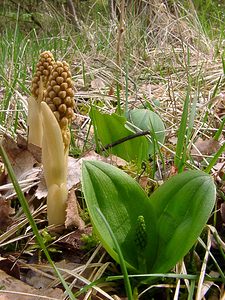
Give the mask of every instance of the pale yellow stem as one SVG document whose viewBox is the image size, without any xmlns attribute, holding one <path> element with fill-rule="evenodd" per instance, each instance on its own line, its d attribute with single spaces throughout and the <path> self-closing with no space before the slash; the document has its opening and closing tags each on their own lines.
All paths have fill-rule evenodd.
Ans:
<svg viewBox="0 0 225 300">
<path fill-rule="evenodd" d="M 38 97 L 34 99 L 34 96 L 30 96 L 28 99 L 28 115 L 27 122 L 29 130 L 28 135 L 28 143 L 31 143 L 40 147 L 42 147 L 43 128 L 42 128 L 41 107 L 40 105 L 43 100 L 44 93 L 43 82 L 42 78 L 41 76 L 40 80 Z"/>
<path fill-rule="evenodd" d="M 49 187 L 53 184 L 61 185 L 61 184 L 66 182 L 67 174 L 67 166 L 65 163 L 64 150 L 64 146 L 60 127 L 54 115 L 48 105 L 44 102 L 42 102 L 41 107 L 43 122 L 43 135 L 42 156 L 42 160 L 47 187 Z"/>
<path fill-rule="evenodd" d="M 47 216 L 49 225 L 55 224 L 56 225 L 64 224 L 66 219 L 66 210 L 67 204 L 68 192 L 67 187 L 65 183 L 64 183 L 59 186 L 55 184 L 51 185 L 48 189 L 47 204 Z"/>
<path fill-rule="evenodd" d="M 63 140 L 60 127 L 53 113 L 49 107 L 45 102 L 41 102 L 41 108 L 43 123 L 43 132 L 42 155 L 42 160 L 44 172 L 46 183 L 48 189 L 47 204 L 47 211 L 48 221 L 50 225 L 53 224 L 57 225 L 65 223 L 66 215 L 66 203 L 68 195 L 68 191 L 66 186 L 67 178 L 67 160 L 68 152 L 65 153 Z"/>
<path fill-rule="evenodd" d="M 28 143 L 31 143 L 40 147 L 42 146 L 42 142 L 43 132 L 41 114 L 40 103 L 38 103 L 32 96 L 28 98 L 28 114 L 27 123 L 29 128 L 28 139 Z"/>
</svg>

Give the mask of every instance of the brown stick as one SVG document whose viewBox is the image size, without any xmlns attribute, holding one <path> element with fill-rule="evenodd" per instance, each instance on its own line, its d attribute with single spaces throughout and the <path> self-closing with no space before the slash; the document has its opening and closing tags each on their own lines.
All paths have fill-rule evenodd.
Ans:
<svg viewBox="0 0 225 300">
<path fill-rule="evenodd" d="M 123 143 L 129 140 L 142 136 L 149 135 L 150 133 L 150 131 L 148 130 L 144 131 L 142 131 L 129 135 L 118 140 L 114 142 L 107 144 L 100 149 L 101 151 L 105 151 L 108 150 L 108 149 Z"/>
<path fill-rule="evenodd" d="M 121 64 L 121 60 L 123 49 L 123 35 L 125 28 L 124 29 L 125 21 L 125 0 L 123 0 L 121 1 L 120 10 L 120 21 L 118 31 L 117 48 L 117 64 L 120 68 Z"/>
</svg>

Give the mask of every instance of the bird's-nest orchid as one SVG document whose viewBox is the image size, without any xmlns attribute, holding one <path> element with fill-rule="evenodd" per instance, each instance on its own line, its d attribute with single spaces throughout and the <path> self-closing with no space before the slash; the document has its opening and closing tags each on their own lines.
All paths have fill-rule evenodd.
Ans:
<svg viewBox="0 0 225 300">
<path fill-rule="evenodd" d="M 42 155 L 44 174 L 48 190 L 47 205 L 48 224 L 62 224 L 65 222 L 66 214 L 66 203 L 68 192 L 66 183 L 67 175 L 67 164 L 70 140 L 70 135 L 69 126 L 74 116 L 74 112 L 73 110 L 75 106 L 74 97 L 74 93 L 71 76 L 68 64 L 65 62 L 55 62 L 50 75 L 44 99 L 46 101 L 41 103 L 41 109 L 43 121 L 43 132 Z"/>
<path fill-rule="evenodd" d="M 41 117 L 41 111 L 40 104 L 43 100 L 45 91 L 53 65 L 54 61 L 54 57 L 50 51 L 46 51 L 42 53 L 41 52 L 39 61 L 36 67 L 36 72 L 33 78 L 31 88 L 31 95 L 28 99 L 28 117 L 27 122 L 29 129 L 28 138 L 28 142 L 41 147 L 42 143 L 42 137 L 43 133 Z"/>
</svg>

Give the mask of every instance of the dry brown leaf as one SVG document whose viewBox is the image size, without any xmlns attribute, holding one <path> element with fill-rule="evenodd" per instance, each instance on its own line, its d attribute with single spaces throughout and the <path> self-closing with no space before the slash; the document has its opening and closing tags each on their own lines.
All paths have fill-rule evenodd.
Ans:
<svg viewBox="0 0 225 300">
<path fill-rule="evenodd" d="M 91 81 L 91 88 L 93 89 L 97 89 L 99 90 L 104 88 L 105 86 L 105 85 L 104 81 L 100 78 L 95 78 L 95 79 Z"/>
<path fill-rule="evenodd" d="M 1 295 L 0 298 L 0 300 L 9 300 L 10 298 L 9 299 L 7 295 Z"/>
<path fill-rule="evenodd" d="M 114 94 L 114 87 L 112 86 L 111 85 L 108 93 L 109 96 L 113 96 Z"/>
<path fill-rule="evenodd" d="M 42 149 L 38 146 L 31 143 L 28 143 L 27 148 L 28 146 L 28 150 L 33 156 L 37 161 L 37 162 L 41 163 L 42 151 Z"/>
<path fill-rule="evenodd" d="M 63 244 L 62 245 L 63 247 L 70 250 L 82 250 L 84 243 L 81 239 L 81 237 L 83 234 L 90 235 L 92 232 L 92 227 L 86 227 L 82 229 L 77 229 L 74 231 L 61 238 L 60 239 L 57 243 Z"/>
<path fill-rule="evenodd" d="M 37 179 L 41 169 L 37 165 L 37 161 L 34 157 L 31 152 L 27 150 L 22 147 L 20 148 L 17 143 L 13 139 L 13 138 L 8 135 L 4 135 L 3 139 L 2 144 L 6 152 L 11 163 L 16 176 L 18 181 L 29 179 L 30 180 L 34 179 L 33 180 Z"/>
<path fill-rule="evenodd" d="M 107 160 L 109 163 L 115 165 L 113 166 L 121 167 L 125 167 L 127 165 L 127 161 L 126 161 L 123 159 L 115 155 L 111 154 L 110 154 L 108 158 L 107 159 Z"/>
<path fill-rule="evenodd" d="M 225 115 L 225 92 L 221 92 L 218 96 L 215 97 L 213 101 L 216 103 L 215 107 L 215 111 L 218 116 L 218 117 L 222 119 Z"/>
<path fill-rule="evenodd" d="M 7 179 L 7 177 L 4 164 L 1 162 L 0 163 L 0 186 L 6 183 Z"/>
<path fill-rule="evenodd" d="M 140 185 L 143 189 L 147 189 L 146 188 L 148 184 L 149 180 L 148 176 L 141 176 L 138 181 Z"/>
<path fill-rule="evenodd" d="M 12 210 L 10 205 L 10 201 L 8 199 L 8 201 L 2 198 L 0 198 L 0 232 L 2 232 L 6 230 L 8 226 L 12 223 L 12 220 L 10 216 Z"/>
<path fill-rule="evenodd" d="M 177 143 L 178 138 L 175 136 L 173 136 L 168 139 L 168 140 L 172 145 L 176 145 Z"/>
<path fill-rule="evenodd" d="M 194 145 L 196 147 L 193 147 L 191 151 L 191 155 L 197 160 L 200 161 L 202 160 L 204 155 L 210 155 L 218 151 L 220 147 L 220 143 L 212 138 L 203 140 L 202 138 L 198 138 Z"/>
<path fill-rule="evenodd" d="M 80 229 L 83 229 L 85 225 L 84 221 L 82 219 L 79 214 L 79 204 L 77 201 L 77 200 L 74 189 L 71 189 L 68 194 L 67 204 L 66 215 L 65 227 L 67 228 L 70 227 L 76 227 Z"/>
<path fill-rule="evenodd" d="M 160 98 L 165 92 L 165 87 L 159 84 L 154 84 L 144 83 L 140 88 L 138 94 L 146 96 L 149 99 L 156 98 Z"/>
<path fill-rule="evenodd" d="M 225 225 L 225 203 L 223 202 L 220 207 L 220 210 L 222 221 Z"/>
<path fill-rule="evenodd" d="M 0 258 L 0 269 L 7 273 L 9 275 L 14 277 L 18 279 L 20 279 L 20 269 L 18 265 L 15 261 L 11 260 L 8 258 Z"/>
<path fill-rule="evenodd" d="M 51 288 L 43 289 L 36 289 L 25 283 L 5 273 L 4 271 L 0 270 L 0 286 L 5 288 L 4 289 L 0 289 L 0 296 L 7 296 L 6 300 L 24 300 L 31 299 L 40 300 L 44 298 L 39 297 L 40 295 L 48 297 L 51 297 L 59 300 L 64 298 L 64 295 L 62 290 L 58 288 L 56 289 Z M 7 294 L 3 292 L 6 290 Z M 25 294 L 29 294 L 30 295 L 25 295 Z"/>
<path fill-rule="evenodd" d="M 215 283 L 213 281 L 209 281 L 205 280 L 202 286 L 201 291 L 201 298 L 199 299 L 203 299 L 206 294 L 207 293 L 208 293 L 211 287 L 215 286 Z M 221 275 L 219 273 L 214 271 L 210 271 L 209 276 L 212 276 L 213 278 L 217 278 Z M 220 299 L 219 295 L 217 296 L 216 294 L 212 294 L 209 299 L 214 299 L 214 300 L 218 299 L 218 300 Z"/>
</svg>

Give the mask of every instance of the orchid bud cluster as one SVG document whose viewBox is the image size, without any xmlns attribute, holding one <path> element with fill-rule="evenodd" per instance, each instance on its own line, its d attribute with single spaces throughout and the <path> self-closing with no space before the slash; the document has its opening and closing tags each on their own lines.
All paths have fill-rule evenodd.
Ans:
<svg viewBox="0 0 225 300">
<path fill-rule="evenodd" d="M 69 127 L 74 117 L 74 113 L 73 109 L 75 108 L 74 93 L 71 74 L 69 66 L 66 62 L 55 61 L 51 52 L 45 51 L 40 55 L 40 59 L 37 65 L 37 70 L 32 82 L 31 92 L 32 94 L 28 101 L 28 120 L 29 130 L 28 141 L 42 147 L 42 160 L 45 179 L 48 191 L 47 202 L 47 215 L 49 224 L 64 224 L 66 216 L 66 203 L 68 195 L 67 184 L 67 164 L 70 140 L 70 132 Z"/>
<path fill-rule="evenodd" d="M 31 88 L 31 92 L 34 97 L 34 98 L 38 98 L 40 91 L 41 80 L 42 80 L 43 88 L 44 89 L 46 88 L 49 78 L 51 72 L 55 61 L 53 56 L 51 52 L 50 51 L 46 51 L 42 53 L 41 52 L 39 61 L 36 66 L 36 72 L 33 78 Z"/>
<path fill-rule="evenodd" d="M 49 77 L 48 85 L 46 90 L 45 99 L 46 102 L 53 112 L 58 122 L 61 129 L 64 144 L 66 149 L 70 141 L 70 138 L 68 130 L 68 126 L 74 118 L 74 113 L 73 109 L 75 108 L 74 93 L 71 75 L 71 73 L 69 69 L 69 65 L 64 61 L 63 62 L 57 61 L 53 66 L 52 71 Z"/>
</svg>

